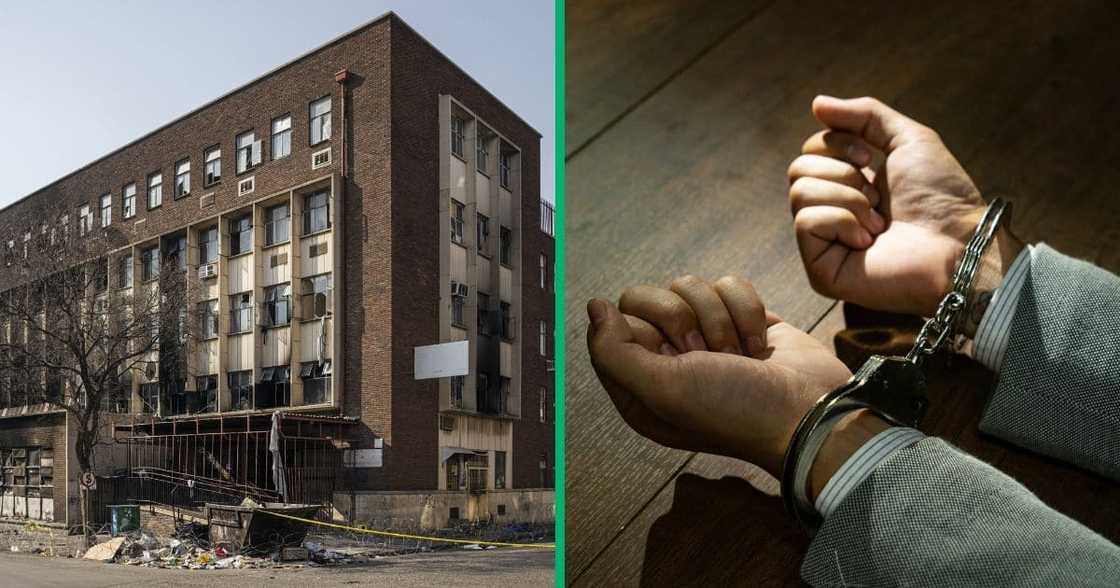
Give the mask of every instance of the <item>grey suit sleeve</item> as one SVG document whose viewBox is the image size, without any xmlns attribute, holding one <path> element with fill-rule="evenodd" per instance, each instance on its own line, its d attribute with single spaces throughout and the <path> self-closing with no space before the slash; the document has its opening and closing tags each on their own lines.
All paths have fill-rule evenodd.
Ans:
<svg viewBox="0 0 1120 588">
<path fill-rule="evenodd" d="M 935 438 L 928 438 L 894 453 L 853 490 L 826 520 L 811 545 L 801 570 L 803 578 L 813 586 L 1116 586 L 1120 585 L 1120 549 L 1077 522 L 1049 508 L 1020 484 L 992 467 Z"/>
<path fill-rule="evenodd" d="M 980 430 L 1036 452 L 1084 467 L 1115 480 L 1120 480 L 1120 278 L 1089 263 L 1065 256 L 1045 245 L 1037 245 L 1016 306 L 997 387 L 990 398 L 980 424 Z"/>
</svg>

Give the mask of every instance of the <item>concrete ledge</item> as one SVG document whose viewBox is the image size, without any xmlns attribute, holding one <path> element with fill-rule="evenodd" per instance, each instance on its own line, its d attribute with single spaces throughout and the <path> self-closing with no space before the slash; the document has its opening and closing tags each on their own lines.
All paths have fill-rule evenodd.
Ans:
<svg viewBox="0 0 1120 588">
<path fill-rule="evenodd" d="M 555 522 L 555 494 L 553 489 L 502 489 L 475 495 L 460 491 L 429 491 L 425 492 L 379 491 L 336 492 L 334 496 L 335 518 L 367 525 L 373 528 L 406 531 L 429 531 L 452 527 L 457 521 L 451 518 L 452 509 L 456 509 L 459 522 L 491 521 L 497 524 L 531 523 L 548 524 Z M 353 508 L 350 502 L 353 495 Z"/>
</svg>

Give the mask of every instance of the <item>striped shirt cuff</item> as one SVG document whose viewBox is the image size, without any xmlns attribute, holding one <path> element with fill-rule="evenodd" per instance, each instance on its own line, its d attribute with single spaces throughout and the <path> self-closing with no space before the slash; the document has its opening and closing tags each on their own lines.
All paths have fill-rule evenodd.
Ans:
<svg viewBox="0 0 1120 588">
<path fill-rule="evenodd" d="M 897 451 L 913 444 L 924 438 L 924 434 L 916 429 L 905 427 L 892 427 L 877 434 L 855 452 L 840 468 L 827 483 L 814 503 L 818 511 L 825 519 L 833 512 L 846 496 L 872 473 L 877 466 Z"/>
<path fill-rule="evenodd" d="M 1013 316 L 1033 258 L 1033 248 L 1028 245 L 1018 256 L 1009 269 L 1000 285 L 994 293 L 989 307 L 978 326 L 974 341 L 973 355 L 978 362 L 998 373 L 1002 365 L 1009 339 Z"/>
</svg>

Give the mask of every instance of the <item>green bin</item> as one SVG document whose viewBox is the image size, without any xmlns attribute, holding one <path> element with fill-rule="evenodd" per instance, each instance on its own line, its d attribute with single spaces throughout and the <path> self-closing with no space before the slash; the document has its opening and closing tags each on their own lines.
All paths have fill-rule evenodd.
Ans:
<svg viewBox="0 0 1120 588">
<path fill-rule="evenodd" d="M 140 528 L 140 511 L 138 505 L 110 505 L 111 519 L 111 534 L 115 536 L 126 533 L 139 530 Z"/>
</svg>

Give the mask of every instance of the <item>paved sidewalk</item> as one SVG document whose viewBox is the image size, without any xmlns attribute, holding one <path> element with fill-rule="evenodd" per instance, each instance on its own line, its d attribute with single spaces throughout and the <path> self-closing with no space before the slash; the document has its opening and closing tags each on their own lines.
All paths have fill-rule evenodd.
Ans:
<svg viewBox="0 0 1120 588">
<path fill-rule="evenodd" d="M 444 585 L 463 586 L 554 586 L 554 551 L 538 549 L 496 549 L 487 551 L 449 550 L 383 558 L 366 564 L 335 567 L 307 567 L 299 569 L 203 570 L 154 569 L 62 558 L 51 558 L 22 554 L 0 553 L 0 584 L 30 588 L 80 587 L 85 588 L 104 588 L 122 586 L 196 586 L 206 584 L 213 586 L 266 586 L 273 588 L 312 586 L 316 588 L 362 585 L 389 585 L 401 587 Z"/>
</svg>

